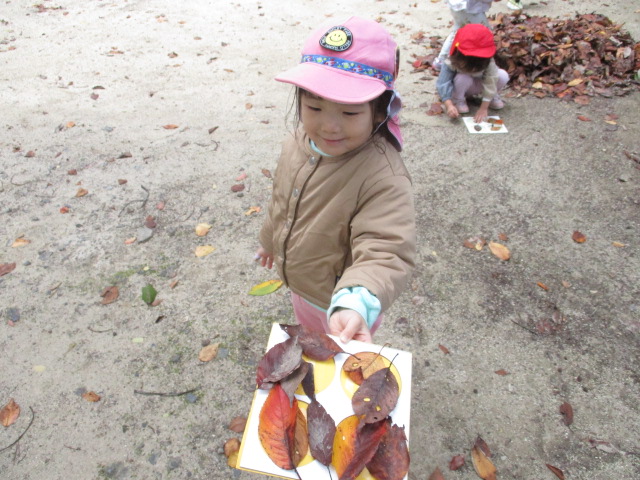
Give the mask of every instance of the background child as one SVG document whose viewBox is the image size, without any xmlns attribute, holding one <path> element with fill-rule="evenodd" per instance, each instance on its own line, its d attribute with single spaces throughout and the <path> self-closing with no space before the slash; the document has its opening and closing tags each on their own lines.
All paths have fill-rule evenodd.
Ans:
<svg viewBox="0 0 640 480">
<path fill-rule="evenodd" d="M 441 49 L 440 53 L 433 63 L 433 67 L 438 70 L 441 68 L 442 64 L 448 55 L 456 33 L 458 29 L 465 25 L 473 23 L 482 24 L 489 28 L 490 26 L 486 13 L 490 8 L 493 0 L 446 0 L 454 21 L 453 29 L 445 40 Z"/>
<path fill-rule="evenodd" d="M 256 255 L 262 265 L 271 268 L 274 263 L 282 280 L 290 288 L 296 321 L 314 330 L 338 335 L 343 342 L 355 339 L 370 342 L 384 312 L 402 292 L 413 269 L 416 245 L 414 208 L 410 177 L 399 155 L 403 143 L 397 116 L 402 105 L 393 85 L 398 67 L 397 46 L 386 30 L 375 22 L 351 16 L 341 24 L 333 20 L 314 31 L 303 46 L 301 62 L 294 68 L 277 76 L 275 80 L 296 85 L 297 116 L 300 128 L 285 141 L 274 177 L 273 191 L 266 219 L 260 233 L 260 246 Z"/>
<path fill-rule="evenodd" d="M 482 102 L 474 118 L 475 123 L 479 123 L 487 119 L 489 107 L 496 110 L 503 109 L 504 105 L 499 93 L 505 86 L 510 78 L 505 70 L 498 68 L 493 58 L 496 52 L 496 48 L 492 33 L 485 25 L 475 24 L 468 24 L 458 30 L 454 39 L 449 58 L 444 62 L 436 84 L 439 96 L 444 103 L 448 116 L 452 118 L 458 118 L 460 114 L 470 112 L 466 99 L 481 94 Z"/>
</svg>

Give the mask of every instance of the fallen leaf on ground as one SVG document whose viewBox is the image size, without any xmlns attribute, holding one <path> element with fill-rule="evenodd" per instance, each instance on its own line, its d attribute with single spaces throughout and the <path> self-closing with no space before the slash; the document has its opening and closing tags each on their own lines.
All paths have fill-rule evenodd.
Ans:
<svg viewBox="0 0 640 480">
<path fill-rule="evenodd" d="M 12 263 L 8 263 L 0 264 L 0 276 L 6 275 L 7 274 L 13 271 L 16 267 L 16 263 L 14 262 Z"/>
<path fill-rule="evenodd" d="M 247 178 L 247 176 L 246 172 L 242 172 L 235 180 L 239 182 L 240 181 L 242 181 Z"/>
<path fill-rule="evenodd" d="M 445 480 L 445 479 L 439 467 L 436 467 L 436 468 L 429 477 L 428 480 Z"/>
<path fill-rule="evenodd" d="M 101 294 L 102 299 L 101 304 L 105 305 L 109 304 L 113 302 L 118 298 L 119 294 L 119 290 L 117 286 L 110 286 L 105 288 Z"/>
<path fill-rule="evenodd" d="M 509 374 L 509 372 L 503 369 L 498 369 L 500 370 L 495 371 L 496 374 L 501 376 L 505 376 Z"/>
<path fill-rule="evenodd" d="M 560 480 L 564 480 L 565 478 L 564 474 L 562 470 L 556 467 L 549 464 L 545 464 L 549 470 L 555 474 Z"/>
<path fill-rule="evenodd" d="M 567 402 L 564 402 L 559 408 L 559 410 L 563 417 L 563 421 L 565 425 L 570 426 L 573 422 L 573 409 L 571 405 Z"/>
<path fill-rule="evenodd" d="M 244 432 L 246 426 L 247 420 L 247 418 L 243 416 L 237 416 L 232 419 L 229 424 L 228 428 L 232 431 L 237 432 L 235 433 L 240 433 Z"/>
<path fill-rule="evenodd" d="M 249 216 L 255 213 L 259 213 L 261 211 L 261 207 L 257 206 L 251 206 L 245 213 L 244 212 L 245 216 Z"/>
<path fill-rule="evenodd" d="M 82 398 L 89 402 L 97 402 L 101 399 L 100 395 L 99 395 L 92 391 L 88 392 L 86 392 L 82 394 Z"/>
<path fill-rule="evenodd" d="M 144 224 L 144 226 L 150 229 L 156 228 L 157 224 L 153 216 L 150 215 L 146 217 Z"/>
<path fill-rule="evenodd" d="M 231 187 L 231 191 L 235 193 L 240 192 L 241 192 L 245 189 L 245 185 L 243 184 L 236 184 L 232 186 Z"/>
<path fill-rule="evenodd" d="M 280 280 L 268 280 L 252 287 L 249 292 L 249 295 L 257 296 L 261 296 L 269 294 L 274 292 L 278 290 L 282 286 L 283 282 Z"/>
<path fill-rule="evenodd" d="M 212 360 L 217 356 L 219 347 L 219 343 L 214 343 L 216 344 L 211 344 L 203 347 L 199 353 L 198 357 L 201 362 L 208 362 Z"/>
<path fill-rule="evenodd" d="M 478 476 L 484 480 L 496 480 L 496 468 L 485 452 L 482 447 L 483 440 L 479 437 L 471 450 L 473 466 Z"/>
<path fill-rule="evenodd" d="M 81 197 L 85 196 L 89 193 L 88 190 L 87 190 L 83 188 L 79 188 L 76 193 L 75 196 L 76 197 Z"/>
<path fill-rule="evenodd" d="M 538 286 L 544 290 L 547 291 L 549 288 L 545 284 L 541 282 L 537 282 L 537 286 Z"/>
<path fill-rule="evenodd" d="M 149 284 L 142 288 L 142 292 L 141 297 L 143 301 L 149 305 L 150 305 L 154 302 L 157 295 L 157 292 L 154 287 L 150 284 Z"/>
<path fill-rule="evenodd" d="M 130 245 L 136 242 L 137 238 L 138 237 L 132 237 L 125 239 L 124 244 L 126 245 Z"/>
<path fill-rule="evenodd" d="M 198 257 L 202 257 L 207 256 L 213 252 L 214 252 L 216 248 L 211 245 L 202 245 L 204 246 L 200 246 L 196 247 L 195 252 L 195 256 Z"/>
<path fill-rule="evenodd" d="M 224 445 L 224 452 L 226 457 L 228 458 L 232 453 L 237 452 L 239 451 L 240 445 L 241 444 L 239 439 L 235 438 L 231 438 L 226 441 Z"/>
<path fill-rule="evenodd" d="M 272 174 L 271 174 L 270 170 L 266 169 L 262 169 L 261 171 L 264 176 L 271 179 L 272 178 Z"/>
<path fill-rule="evenodd" d="M 457 470 L 462 467 L 465 463 L 465 456 L 461 454 L 454 456 L 450 461 L 449 465 L 449 469 L 453 471 Z"/>
<path fill-rule="evenodd" d="M 489 242 L 489 248 L 492 253 L 498 258 L 504 261 L 508 261 L 511 255 L 509 249 L 505 246 L 499 243 L 495 242 Z"/>
<path fill-rule="evenodd" d="M 438 347 L 444 354 L 450 354 L 450 352 L 448 348 L 441 344 L 439 344 Z"/>
<path fill-rule="evenodd" d="M 206 223 L 201 223 L 196 226 L 195 231 L 196 235 L 199 236 L 206 236 L 212 227 L 212 226 Z"/>
<path fill-rule="evenodd" d="M 0 411 L 0 423 L 5 427 L 12 425 L 16 421 L 20 414 L 20 408 L 18 404 L 17 404 L 12 397 L 8 402 Z"/>
<path fill-rule="evenodd" d="M 572 237 L 573 241 L 577 243 L 584 243 L 586 240 L 587 239 L 585 235 L 579 231 L 577 231 L 577 230 L 573 232 Z"/>
<path fill-rule="evenodd" d="M 480 251 L 481 251 L 485 244 L 486 244 L 486 240 L 480 237 L 476 236 L 477 237 L 473 237 L 466 239 L 463 243 L 463 245 L 468 248 L 473 249 Z"/>
<path fill-rule="evenodd" d="M 163 125 L 163 127 L 161 128 L 168 129 L 177 129 L 178 127 L 178 125 L 174 124 L 166 124 L 168 125 Z"/>
<path fill-rule="evenodd" d="M 69 212 L 70 208 L 66 206 L 62 206 L 64 207 L 61 207 L 59 211 L 60 211 L 61 214 L 65 214 Z"/>
<path fill-rule="evenodd" d="M 620 242 L 615 241 L 611 243 L 614 247 L 621 248 L 625 247 L 626 245 Z"/>
<path fill-rule="evenodd" d="M 14 248 L 17 248 L 25 246 L 31 243 L 31 240 L 29 240 L 23 237 L 20 237 L 15 240 L 14 241 L 11 246 Z"/>
</svg>

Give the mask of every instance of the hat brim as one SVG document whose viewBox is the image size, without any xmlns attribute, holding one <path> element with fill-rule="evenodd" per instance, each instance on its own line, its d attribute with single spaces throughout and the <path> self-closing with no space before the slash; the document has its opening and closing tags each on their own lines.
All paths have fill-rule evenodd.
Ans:
<svg viewBox="0 0 640 480">
<path fill-rule="evenodd" d="M 295 67 L 276 76 L 274 80 L 295 85 L 321 97 L 337 103 L 350 104 L 356 104 L 365 103 L 378 97 L 387 89 L 386 84 L 381 80 L 356 73 L 344 71 L 332 67 L 311 63 L 300 63 Z"/>
</svg>

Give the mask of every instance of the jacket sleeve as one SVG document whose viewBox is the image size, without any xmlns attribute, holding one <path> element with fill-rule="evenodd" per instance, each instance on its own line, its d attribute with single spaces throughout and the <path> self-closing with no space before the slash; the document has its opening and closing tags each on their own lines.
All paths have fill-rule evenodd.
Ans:
<svg viewBox="0 0 640 480">
<path fill-rule="evenodd" d="M 452 97 L 453 87 L 454 87 L 453 80 L 456 74 L 456 72 L 449 67 L 446 61 L 442 63 L 441 69 L 436 82 L 436 87 L 440 98 L 443 102 L 450 99 Z"/>
<path fill-rule="evenodd" d="M 483 89 L 482 98 L 483 101 L 490 101 L 494 98 L 497 93 L 497 83 L 499 74 L 498 72 L 498 68 L 493 58 L 489 64 L 483 75 L 482 82 Z"/>
<path fill-rule="evenodd" d="M 351 222 L 351 248 L 353 263 L 344 271 L 333 293 L 345 288 L 363 286 L 380 300 L 382 312 L 388 309 L 405 288 L 415 266 L 416 235 L 415 230 L 415 215 L 413 197 L 410 179 L 402 174 L 383 178 L 367 189 L 362 196 L 359 207 Z"/>
</svg>

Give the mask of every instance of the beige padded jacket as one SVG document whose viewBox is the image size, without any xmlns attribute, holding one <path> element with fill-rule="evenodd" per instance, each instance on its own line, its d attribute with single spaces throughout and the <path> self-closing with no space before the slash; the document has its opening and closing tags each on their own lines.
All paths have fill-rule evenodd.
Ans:
<svg viewBox="0 0 640 480">
<path fill-rule="evenodd" d="M 381 135 L 354 151 L 338 157 L 321 157 L 310 149 L 308 136 L 301 132 L 285 140 L 274 178 L 273 192 L 266 219 L 260 233 L 260 244 L 274 255 L 274 260 L 281 278 L 290 289 L 312 303 L 327 309 L 334 292 L 346 287 L 363 286 L 378 298 L 384 312 L 403 291 L 414 268 L 416 244 L 414 203 L 410 177 L 398 153 Z"/>
</svg>

